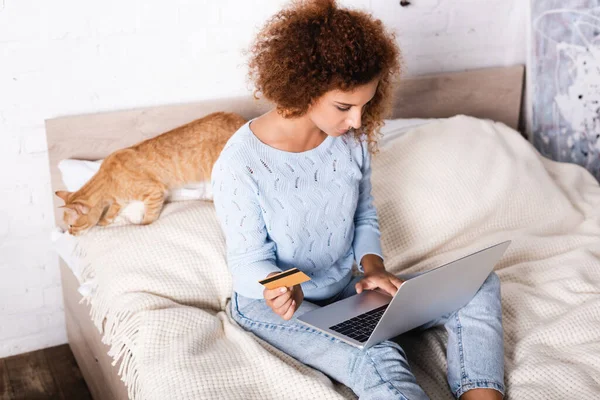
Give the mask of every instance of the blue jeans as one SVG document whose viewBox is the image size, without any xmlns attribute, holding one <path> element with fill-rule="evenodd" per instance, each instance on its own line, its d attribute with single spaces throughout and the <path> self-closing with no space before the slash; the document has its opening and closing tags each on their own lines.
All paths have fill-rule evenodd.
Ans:
<svg viewBox="0 0 600 400">
<path fill-rule="evenodd" d="M 355 285 L 363 276 L 354 276 L 348 285 L 335 296 L 316 302 L 304 301 L 289 321 L 284 320 L 267 306 L 264 299 L 252 299 L 244 297 L 234 292 L 231 304 L 231 316 L 244 328 L 303 363 L 316 369 L 351 388 L 362 399 L 428 399 L 411 372 L 405 353 L 399 344 L 391 340 L 387 340 L 364 351 L 298 322 L 297 317 L 309 311 L 356 294 Z M 448 333 L 447 356 L 447 378 L 452 393 L 457 398 L 470 389 L 481 388 L 492 388 L 504 394 L 504 357 L 500 291 L 500 281 L 493 271 L 470 302 L 462 308 L 416 328 L 420 330 L 443 325 Z"/>
</svg>

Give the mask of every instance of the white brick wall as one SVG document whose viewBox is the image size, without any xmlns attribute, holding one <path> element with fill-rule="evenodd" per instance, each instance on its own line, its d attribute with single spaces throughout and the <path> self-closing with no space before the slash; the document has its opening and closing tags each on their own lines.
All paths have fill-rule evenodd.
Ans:
<svg viewBox="0 0 600 400">
<path fill-rule="evenodd" d="M 44 119 L 66 115 L 193 101 L 247 93 L 246 71 L 241 50 L 247 46 L 258 26 L 286 2 L 282 0 L 243 1 L 239 0 L 200 1 L 116 0 L 95 1 L 87 0 L 0 0 L 0 358 L 66 342 L 58 265 L 48 240 L 53 221 L 44 125 Z M 412 0 L 412 6 L 402 8 L 397 0 L 341 0 L 341 4 L 369 10 L 398 32 L 398 40 L 404 52 L 407 75 L 525 63 L 526 2 L 519 0 Z"/>
</svg>

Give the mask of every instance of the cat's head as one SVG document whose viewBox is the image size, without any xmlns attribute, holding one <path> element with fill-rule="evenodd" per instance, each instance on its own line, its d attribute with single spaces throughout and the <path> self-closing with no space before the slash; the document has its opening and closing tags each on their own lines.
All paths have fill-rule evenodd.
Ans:
<svg viewBox="0 0 600 400">
<path fill-rule="evenodd" d="M 58 191 L 54 193 L 66 203 L 63 206 L 59 207 L 64 209 L 63 222 L 68 228 L 69 233 L 73 235 L 80 235 L 86 231 L 94 225 L 89 215 L 91 208 L 84 200 L 74 198 L 73 192 L 63 191 Z"/>
</svg>

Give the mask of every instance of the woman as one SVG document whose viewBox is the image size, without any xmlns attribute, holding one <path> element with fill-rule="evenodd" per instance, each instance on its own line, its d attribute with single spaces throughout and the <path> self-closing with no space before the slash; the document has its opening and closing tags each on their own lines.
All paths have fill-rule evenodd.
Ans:
<svg viewBox="0 0 600 400">
<path fill-rule="evenodd" d="M 366 290 L 380 289 L 394 295 L 403 281 L 385 270 L 381 248 L 379 225 L 371 194 L 371 153 L 375 151 L 378 132 L 390 104 L 391 80 L 399 71 L 400 55 L 393 36 L 387 33 L 382 23 L 366 13 L 339 8 L 333 0 L 295 2 L 271 18 L 256 38 L 251 50 L 250 75 L 260 93 L 276 105 L 274 109 L 246 123 L 229 140 L 214 167 L 212 178 L 215 208 L 227 242 L 228 265 L 233 277 L 232 315 L 241 326 L 292 356 L 350 387 L 362 399 L 423 399 L 428 397 L 417 384 L 401 347 L 393 341 L 385 341 L 364 351 L 297 322 L 298 315 Z M 448 381 L 455 396 L 462 399 L 497 399 L 503 396 L 503 349 L 499 282 L 496 274 L 491 274 L 471 302 L 462 309 L 431 322 L 420 329 L 443 324 L 448 332 Z M 300 285 L 269 290 L 263 288 L 257 281 L 295 266 L 312 279 Z M 362 275 L 352 277 L 352 266 L 355 261 Z"/>
</svg>

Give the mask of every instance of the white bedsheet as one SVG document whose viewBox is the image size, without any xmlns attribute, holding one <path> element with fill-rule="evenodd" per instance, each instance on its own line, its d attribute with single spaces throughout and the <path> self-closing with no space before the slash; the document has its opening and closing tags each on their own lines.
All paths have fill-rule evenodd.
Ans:
<svg viewBox="0 0 600 400">
<path fill-rule="evenodd" d="M 600 391 L 600 188 L 589 172 L 577 165 L 556 163 L 541 157 L 518 133 L 502 124 L 461 116 L 416 127 L 384 147 L 373 161 L 373 193 L 381 224 L 383 250 L 388 271 L 411 273 L 431 268 L 485 246 L 508 238 L 513 241 L 496 270 L 501 279 L 505 341 L 506 381 L 509 399 L 593 399 Z M 300 363 L 240 328 L 225 311 L 231 292 L 231 282 L 225 261 L 225 246 L 211 202 L 167 203 L 160 220 L 148 226 L 118 225 L 95 229 L 75 240 L 82 253 L 80 278 L 90 289 L 85 298 L 91 303 L 92 319 L 111 348 L 110 355 L 123 360 L 120 371 L 133 399 L 205 399 L 355 398 L 347 388 L 328 379 L 325 375 Z M 434 329 L 418 336 L 404 335 L 400 337 L 417 379 L 432 399 L 452 399 L 445 380 L 444 330 Z"/>
</svg>

